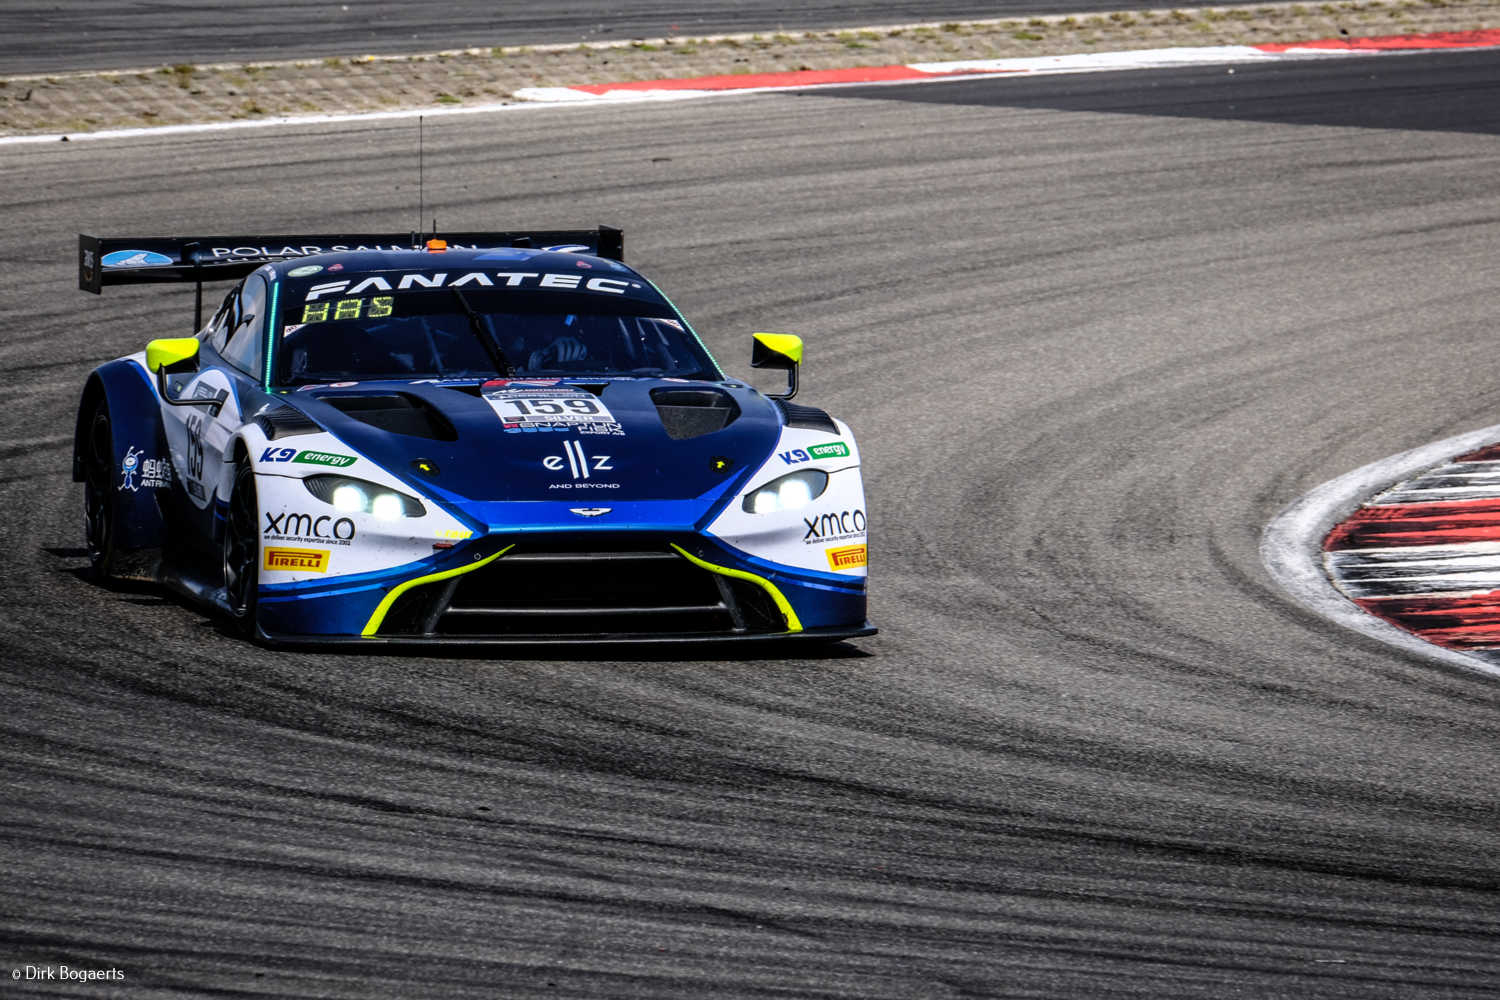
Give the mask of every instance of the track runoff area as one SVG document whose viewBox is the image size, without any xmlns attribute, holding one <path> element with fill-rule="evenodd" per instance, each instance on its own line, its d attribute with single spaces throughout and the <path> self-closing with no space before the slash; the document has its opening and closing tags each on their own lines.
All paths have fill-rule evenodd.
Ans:
<svg viewBox="0 0 1500 1000">
<path fill-rule="evenodd" d="M 70 133 L 66 138 L 75 141 L 304 124 L 416 117 L 439 117 L 551 108 L 563 105 L 692 99 L 744 93 L 886 83 L 903 84 L 972 78 L 1101 72 L 1203 65 L 1265 64 L 1282 61 L 1492 48 L 1500 48 L 1500 28 L 1468 31 L 1348 38 L 1313 39 L 1301 42 L 1149 49 L 1034 57 L 918 63 L 825 70 L 804 70 L 592 84 L 568 87 L 535 87 L 516 90 L 513 102 L 455 107 L 429 107 L 373 112 L 287 116 L 245 120 Z M 0 137 L 0 145 L 59 141 L 61 133 Z"/>
<path fill-rule="evenodd" d="M 549 103 L 693 98 L 733 92 L 798 89 L 817 86 L 934 81 L 960 77 L 1073 73 L 1180 67 L 1206 64 L 1265 63 L 1288 60 L 1500 47 L 1500 29 L 1336 39 L 1240 46 L 1182 47 L 1036 57 L 920 63 L 828 70 L 810 70 L 597 84 L 569 87 L 545 87 L 518 89 L 516 97 L 532 102 Z"/>
</svg>

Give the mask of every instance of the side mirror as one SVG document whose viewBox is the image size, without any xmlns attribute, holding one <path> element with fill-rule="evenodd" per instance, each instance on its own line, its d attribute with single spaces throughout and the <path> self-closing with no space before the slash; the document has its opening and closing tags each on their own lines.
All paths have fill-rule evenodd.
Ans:
<svg viewBox="0 0 1500 1000">
<path fill-rule="evenodd" d="M 197 371 L 200 340 L 191 337 L 158 339 L 148 343 L 146 350 L 146 367 L 156 374 L 159 394 L 167 404 L 182 406 L 208 406 L 213 413 L 217 413 L 227 393 L 221 390 L 208 398 L 188 400 L 176 398 L 181 391 L 181 384 L 168 385 L 167 376 Z"/>
<path fill-rule="evenodd" d="M 772 394 L 772 398 L 789 399 L 795 396 L 798 386 L 798 373 L 803 353 L 803 342 L 797 335 L 760 332 L 753 334 L 751 367 L 783 370 L 788 373 L 788 388 L 784 394 L 776 395 Z"/>
<path fill-rule="evenodd" d="M 190 337 L 159 339 L 149 342 L 146 349 L 147 368 L 154 373 L 160 374 L 165 370 L 170 373 L 185 371 L 195 368 L 200 344 L 199 339 Z"/>
</svg>

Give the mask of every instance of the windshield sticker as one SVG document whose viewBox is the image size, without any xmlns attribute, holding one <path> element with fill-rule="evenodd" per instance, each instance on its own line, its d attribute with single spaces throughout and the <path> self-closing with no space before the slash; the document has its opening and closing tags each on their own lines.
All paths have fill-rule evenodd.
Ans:
<svg viewBox="0 0 1500 1000">
<path fill-rule="evenodd" d="M 286 328 L 287 333 L 308 323 L 367 318 L 374 319 L 386 317 L 393 313 L 393 296 L 375 296 L 368 299 L 350 298 L 306 303 L 299 323 Z"/>
<path fill-rule="evenodd" d="M 500 419 L 504 433 L 527 433 L 576 431 L 581 434 L 624 436 L 624 429 L 601 400 L 585 390 L 553 387 L 525 388 L 506 380 L 491 380 L 482 386 L 481 393 Z"/>
<path fill-rule="evenodd" d="M 308 302 L 339 294 L 354 295 L 371 290 L 406 290 L 415 287 L 426 289 L 463 286 L 581 290 L 620 295 L 626 294 L 627 290 L 643 290 L 643 284 L 624 279 L 568 273 L 505 271 L 486 272 L 472 271 L 454 276 L 446 272 L 393 274 L 388 278 L 380 276 L 370 276 L 356 282 L 351 278 L 318 283 L 309 287 L 304 298 Z"/>
</svg>

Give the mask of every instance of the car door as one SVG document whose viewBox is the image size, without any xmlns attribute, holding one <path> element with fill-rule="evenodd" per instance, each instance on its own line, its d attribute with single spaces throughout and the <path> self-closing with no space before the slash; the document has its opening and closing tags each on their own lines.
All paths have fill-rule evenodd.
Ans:
<svg viewBox="0 0 1500 1000">
<path fill-rule="evenodd" d="M 224 480 L 226 449 L 242 423 L 241 398 L 246 388 L 254 385 L 254 373 L 262 357 L 268 290 L 264 277 L 258 272 L 248 277 L 227 299 L 204 333 L 197 372 L 170 380 L 174 398 L 193 405 L 163 404 L 164 425 L 173 462 L 189 501 L 201 511 L 210 512 L 219 491 L 218 486 Z M 216 400 L 217 406 L 197 404 Z"/>
</svg>

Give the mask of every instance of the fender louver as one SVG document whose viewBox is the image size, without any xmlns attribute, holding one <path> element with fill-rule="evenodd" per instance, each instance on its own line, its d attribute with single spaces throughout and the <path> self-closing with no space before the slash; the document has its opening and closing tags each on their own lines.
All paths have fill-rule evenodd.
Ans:
<svg viewBox="0 0 1500 1000">
<path fill-rule="evenodd" d="M 791 403 L 783 399 L 774 400 L 783 412 L 787 426 L 819 430 L 835 434 L 839 433 L 836 424 L 826 412 L 818 408 Z"/>
<path fill-rule="evenodd" d="M 323 430 L 316 422 L 291 406 L 279 405 L 253 418 L 268 438 L 273 440 L 279 437 L 318 432 Z"/>
</svg>

